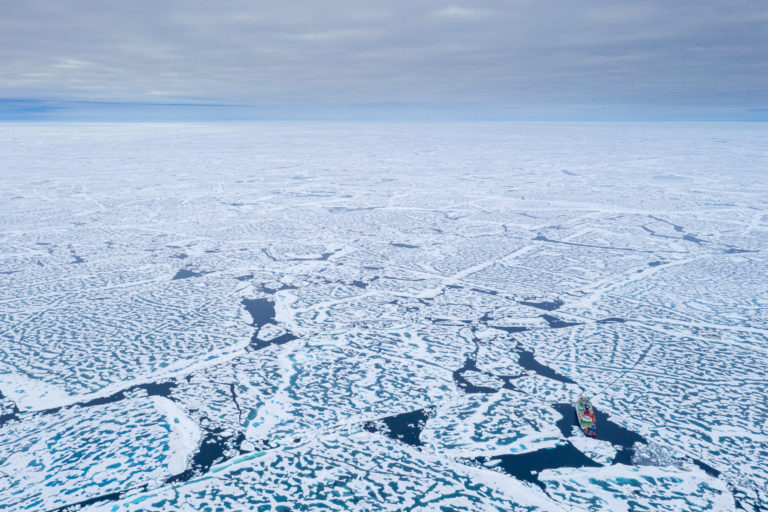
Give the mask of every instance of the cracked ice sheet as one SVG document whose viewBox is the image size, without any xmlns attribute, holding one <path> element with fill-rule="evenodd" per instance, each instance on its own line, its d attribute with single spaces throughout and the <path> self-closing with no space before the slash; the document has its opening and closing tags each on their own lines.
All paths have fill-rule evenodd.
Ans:
<svg viewBox="0 0 768 512">
<path fill-rule="evenodd" d="M 232 432 L 242 429 L 246 422 L 249 409 L 260 407 L 276 391 L 280 378 L 278 362 L 265 357 L 258 359 L 241 357 L 235 359 L 230 363 L 210 367 L 195 373 L 188 378 L 180 379 L 170 395 L 198 424 L 205 422 L 222 427 Z"/>
<path fill-rule="evenodd" d="M 467 395 L 453 402 L 439 407 L 422 432 L 421 439 L 430 450 L 449 456 L 458 457 L 474 457 L 529 452 L 554 447 L 562 437 L 555 424 L 561 416 L 543 403 L 532 403 L 531 398 L 522 394 L 503 389 L 496 393 Z"/>
<path fill-rule="evenodd" d="M 633 281 L 611 290 L 611 296 L 621 301 L 627 301 L 634 311 L 630 314 L 641 319 L 646 315 L 655 320 L 661 320 L 654 310 L 673 307 L 676 314 L 683 317 L 682 324 L 686 325 L 738 330 L 742 329 L 768 332 L 765 327 L 768 322 L 768 288 L 753 277 L 768 275 L 768 264 L 764 258 L 747 255 L 717 255 L 661 269 L 648 279 Z"/>
<path fill-rule="evenodd" d="M 90 497 L 156 482 L 169 475 L 166 463 L 173 458 L 167 442 L 167 426 L 149 398 L 130 398 L 115 403 L 84 409 L 67 409 L 48 415 L 23 415 L 20 421 L 7 424 L 0 431 L 2 477 L 0 481 L 0 507 L 16 510 L 43 510 L 78 502 Z"/>
<path fill-rule="evenodd" d="M 557 506 L 536 488 L 509 479 L 493 471 L 458 464 L 448 459 L 421 452 L 377 435 L 366 433 L 347 433 L 343 435 L 322 436 L 302 445 L 271 450 L 256 457 L 246 456 L 203 479 L 178 486 L 130 496 L 116 504 L 92 507 L 91 510 L 143 510 L 201 510 L 204 506 L 240 510 L 250 510 L 263 506 L 277 507 L 284 506 L 294 510 L 322 507 L 332 510 L 405 510 L 410 508 L 433 510 L 443 507 L 453 510 L 487 510 L 508 511 L 559 510 Z"/>
<path fill-rule="evenodd" d="M 4 319 L 6 343 L 0 344 L 3 374 L 0 378 L 0 391 L 15 400 L 21 409 L 41 410 L 107 395 L 136 383 L 147 382 L 209 364 L 241 351 L 250 336 L 250 331 L 241 319 L 241 307 L 231 301 L 232 280 L 214 276 L 168 282 L 170 275 L 164 272 L 162 283 L 155 280 L 137 287 L 110 287 L 108 281 L 99 281 L 69 296 L 62 290 L 57 304 L 30 313 L 12 312 L 20 307 L 17 302 L 0 304 L 0 319 Z"/>
<path fill-rule="evenodd" d="M 593 395 L 593 402 L 599 410 L 610 411 L 612 420 L 629 427 L 649 439 L 663 439 L 664 444 L 675 448 L 679 454 L 702 460 L 727 475 L 729 479 L 750 488 L 768 480 L 764 464 L 755 463 L 754 455 L 763 452 L 768 433 L 758 419 L 768 417 L 768 397 L 764 383 L 763 351 L 754 349 L 753 344 L 761 339 L 752 334 L 739 343 L 739 335 L 721 331 L 722 338 L 690 336 L 689 332 L 672 329 L 651 330 L 642 325 L 628 323 L 621 324 L 587 325 L 568 328 L 569 334 L 557 331 L 539 331 L 516 334 L 515 338 L 527 347 L 533 347 L 540 361 L 577 380 Z M 513 382 L 521 389 L 540 397 L 550 396 L 554 400 L 568 401 L 568 395 L 561 392 L 566 386 L 534 375 Z M 482 359 L 487 368 L 499 368 L 493 350 L 488 348 L 488 359 Z"/>
<path fill-rule="evenodd" d="M 424 362 L 417 352 L 412 352 L 413 356 L 406 358 L 395 352 L 388 353 L 385 348 L 390 343 L 400 342 L 400 348 L 410 340 L 418 347 L 420 338 L 412 333 L 395 331 L 379 333 L 369 332 L 364 336 L 355 332 L 313 337 L 309 342 L 292 341 L 279 356 L 279 382 L 277 391 L 263 404 L 250 410 L 246 436 L 253 442 L 268 438 L 281 440 L 296 436 L 304 436 L 346 424 L 365 421 L 422 408 L 448 399 L 455 394 L 451 369 Z M 366 346 L 373 346 L 377 351 L 366 350 Z"/>
<path fill-rule="evenodd" d="M 168 398 L 198 425 L 226 436 L 224 459 L 239 456 L 235 443 L 246 430 L 251 412 L 276 415 L 265 403 L 288 406 L 271 428 L 253 434 L 271 443 L 307 438 L 353 424 L 436 405 L 437 412 L 422 434 L 441 451 L 445 444 L 474 455 L 508 441 L 517 431 L 501 431 L 506 417 L 514 427 L 530 408 L 542 421 L 552 418 L 550 405 L 570 401 L 581 386 L 594 393 L 597 408 L 622 425 L 658 440 L 675 456 L 691 455 L 725 472 L 721 478 L 739 488 L 766 488 L 765 418 L 764 254 L 768 241 L 765 135 L 762 127 L 739 125 L 476 125 L 448 126 L 224 125 L 1 126 L 0 153 L 5 156 L 0 193 L 0 346 L 5 348 L 0 376 L 28 378 L 1 384 L 3 431 L 36 417 L 15 413 L 61 404 L 66 395 L 83 399 L 147 380 L 176 377 Z M 240 305 L 243 299 L 275 299 L 277 329 L 289 330 L 299 340 L 254 351 L 244 350 L 255 330 Z M 467 380 L 495 389 L 507 375 L 531 407 L 509 407 L 502 393 L 465 396 L 450 377 L 477 348 L 476 371 L 466 371 Z M 540 364 L 577 382 L 569 385 L 520 368 L 518 348 L 531 351 Z M 586 322 L 576 327 L 551 329 L 542 309 L 520 303 L 564 302 L 552 315 L 562 322 Z M 90 429 L 94 408 L 70 409 Z M 483 334 L 484 323 L 528 332 Z M 99 496 L 105 490 L 85 482 L 80 498 Z M 609 316 L 628 320 L 626 324 L 596 324 Z M 436 457 L 426 448 L 412 459 Z M 365 488 L 350 488 L 353 497 L 365 495 Z M 163 416 L 151 413 L 165 433 Z M 464 428 L 480 439 L 474 447 Z M 38 383 L 40 393 L 21 394 Z M 296 368 L 279 365 L 293 357 Z M 518 486 L 510 476 L 493 476 Z"/>
</svg>

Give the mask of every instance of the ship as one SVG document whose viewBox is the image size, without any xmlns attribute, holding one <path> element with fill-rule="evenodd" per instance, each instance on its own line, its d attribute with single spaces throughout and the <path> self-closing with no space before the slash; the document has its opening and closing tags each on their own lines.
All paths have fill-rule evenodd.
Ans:
<svg viewBox="0 0 768 512">
<path fill-rule="evenodd" d="M 580 427 L 587 436 L 594 437 L 596 434 L 596 420 L 594 410 L 589 399 L 582 394 L 579 398 L 575 405 L 577 415 Z"/>
</svg>

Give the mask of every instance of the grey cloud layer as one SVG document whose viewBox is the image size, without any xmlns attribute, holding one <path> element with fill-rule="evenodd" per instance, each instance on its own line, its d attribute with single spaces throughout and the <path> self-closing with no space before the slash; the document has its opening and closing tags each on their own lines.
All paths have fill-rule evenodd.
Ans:
<svg viewBox="0 0 768 512">
<path fill-rule="evenodd" d="M 586 106 L 720 106 L 728 108 L 764 108 L 768 103 L 768 2 L 653 2 L 479 1 L 461 4 L 429 1 L 223 2 L 198 1 L 112 2 L 79 0 L 64 2 L 34 1 L 0 3 L 0 97 L 121 101 L 196 101 L 272 105 L 348 105 L 363 104 L 565 109 Z"/>
</svg>

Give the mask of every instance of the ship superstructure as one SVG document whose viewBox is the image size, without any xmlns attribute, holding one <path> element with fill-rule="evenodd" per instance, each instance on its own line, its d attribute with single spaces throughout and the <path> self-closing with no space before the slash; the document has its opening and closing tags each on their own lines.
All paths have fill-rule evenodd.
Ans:
<svg viewBox="0 0 768 512">
<path fill-rule="evenodd" d="M 579 425 L 586 435 L 593 437 L 596 435 L 596 420 L 593 407 L 589 399 L 582 394 L 575 404 Z"/>
</svg>

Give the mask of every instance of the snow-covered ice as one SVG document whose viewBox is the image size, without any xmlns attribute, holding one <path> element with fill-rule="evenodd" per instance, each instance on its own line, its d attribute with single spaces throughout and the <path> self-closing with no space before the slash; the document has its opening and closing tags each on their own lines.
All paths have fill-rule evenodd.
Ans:
<svg viewBox="0 0 768 512">
<path fill-rule="evenodd" d="M 216 123 L 208 124 L 0 124 L 0 456 L 0 507 L 12 510 L 199 510 L 203 509 L 476 510 L 765 510 L 768 499 L 768 134 L 760 123 L 568 123 L 406 124 Z M 572 401 L 582 391 L 592 396 L 598 415 L 598 438 L 586 439 L 576 427 Z"/>
</svg>

